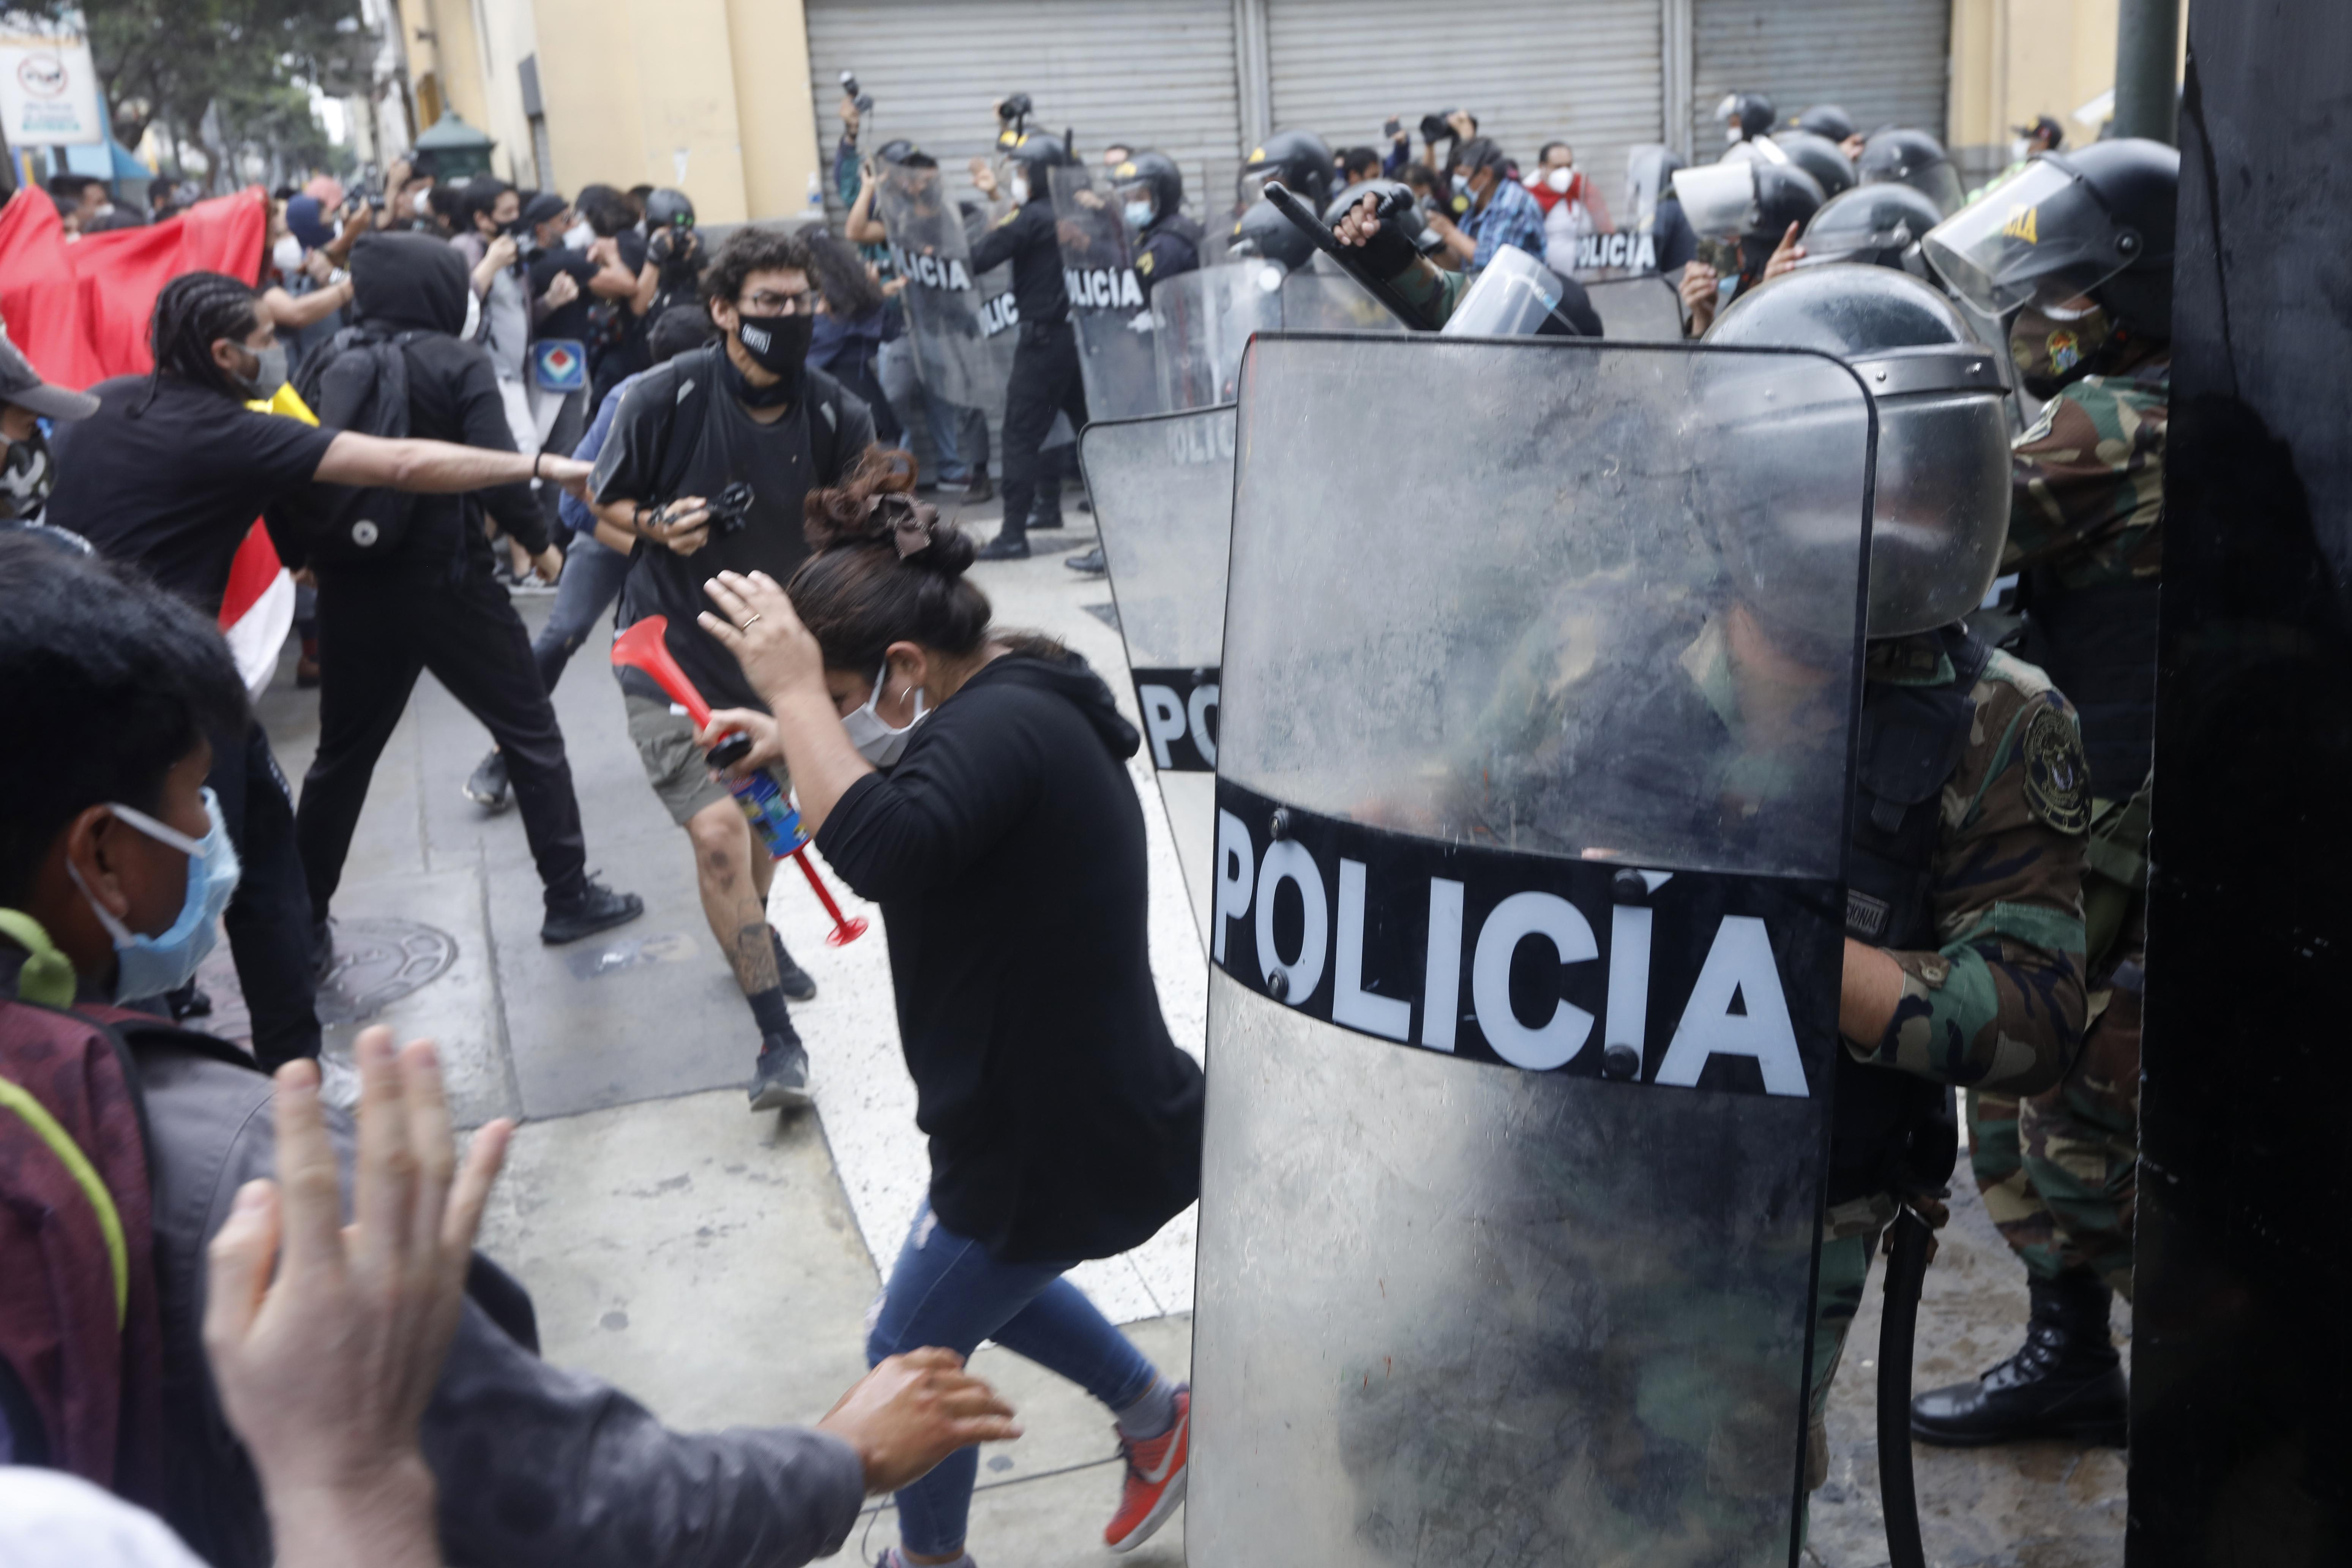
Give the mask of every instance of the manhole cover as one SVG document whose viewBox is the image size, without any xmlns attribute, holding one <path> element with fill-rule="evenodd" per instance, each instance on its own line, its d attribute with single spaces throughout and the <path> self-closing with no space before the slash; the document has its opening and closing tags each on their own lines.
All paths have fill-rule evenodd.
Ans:
<svg viewBox="0 0 2352 1568">
<path fill-rule="evenodd" d="M 423 987 L 447 971 L 457 953 L 457 942 L 451 935 L 417 922 L 392 918 L 338 919 L 333 927 L 334 961 L 318 990 L 317 1012 L 322 1025 L 359 1023 L 372 1017 L 389 1004 Z"/>
</svg>

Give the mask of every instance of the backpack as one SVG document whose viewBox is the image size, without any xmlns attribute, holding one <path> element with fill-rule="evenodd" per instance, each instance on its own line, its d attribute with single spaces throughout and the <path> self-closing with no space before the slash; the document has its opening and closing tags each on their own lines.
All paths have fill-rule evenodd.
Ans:
<svg viewBox="0 0 2352 1568">
<path fill-rule="evenodd" d="M 677 354 L 664 365 L 644 374 L 631 395 L 667 370 L 668 420 L 661 434 L 663 458 L 653 495 L 638 498 L 653 505 L 676 500 L 688 469 L 718 375 L 716 360 L 725 353 L 723 344 L 715 343 Z M 839 449 L 845 390 L 836 379 L 813 366 L 804 368 L 813 484 L 837 485 L 842 478 L 843 458 Z"/>
<path fill-rule="evenodd" d="M 113 1008 L 75 1012 L 0 996 L 0 1420 L 5 1420 L 15 1463 L 38 1463 L 72 1473 L 152 1509 L 163 1501 L 163 1334 L 153 1248 L 152 1198 L 141 1081 L 125 1041 L 110 1024 Z"/>
<path fill-rule="evenodd" d="M 410 435 L 410 388 L 404 345 L 422 332 L 389 334 L 364 325 L 343 328 L 304 362 L 295 388 L 325 426 L 386 439 L 404 439 Z M 370 563 L 392 555 L 407 536 L 419 498 L 390 488 L 313 484 L 304 505 L 309 559 L 333 566 Z"/>
</svg>

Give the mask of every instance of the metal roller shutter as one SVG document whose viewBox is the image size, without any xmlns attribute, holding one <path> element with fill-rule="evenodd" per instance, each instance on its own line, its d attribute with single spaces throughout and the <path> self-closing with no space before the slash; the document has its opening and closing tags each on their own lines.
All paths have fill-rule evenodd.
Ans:
<svg viewBox="0 0 2352 1568">
<path fill-rule="evenodd" d="M 1185 175 L 1188 205 L 1196 212 L 1223 210 L 1239 171 L 1240 137 L 1233 0 L 808 0 L 806 7 L 814 106 L 826 163 L 827 201 L 838 217 L 840 202 L 829 184 L 843 69 L 852 69 L 877 104 L 862 144 L 869 152 L 889 139 L 908 137 L 939 159 L 958 195 L 968 196 L 967 161 L 992 151 L 994 102 L 1016 91 L 1028 92 L 1036 107 L 1029 126 L 1057 134 L 1074 127 L 1081 157 L 1094 157 L 1111 141 L 1157 148 L 1175 160 Z"/>
<path fill-rule="evenodd" d="M 1613 208 L 1622 189 L 1627 146 L 1663 139 L 1660 0 L 1500 0 L 1476 6 L 1433 6 L 1424 0 L 1265 0 L 1272 128 L 1313 131 L 1334 147 L 1380 143 L 1383 121 L 1393 113 L 1412 126 L 1424 113 L 1464 107 L 1479 116 L 1480 129 L 1528 170 L 1545 141 L 1566 140 Z"/>
<path fill-rule="evenodd" d="M 1702 161 L 1720 153 L 1724 135 L 1712 112 L 1727 93 L 1757 90 L 1771 100 L 1783 120 L 1817 102 L 1843 106 L 1864 133 L 1890 123 L 1919 128 L 1943 140 L 1947 134 L 1950 0 L 1694 0 L 1693 149 Z"/>
</svg>

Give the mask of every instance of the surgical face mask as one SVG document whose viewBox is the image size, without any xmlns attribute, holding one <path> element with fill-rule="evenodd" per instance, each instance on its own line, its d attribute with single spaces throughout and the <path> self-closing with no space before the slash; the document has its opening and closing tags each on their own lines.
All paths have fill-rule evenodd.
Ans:
<svg viewBox="0 0 2352 1568">
<path fill-rule="evenodd" d="M 271 399 L 289 379 L 287 350 L 283 344 L 273 343 L 268 348 L 246 350 L 256 356 L 258 364 L 253 376 L 241 384 L 241 389 L 248 400 L 266 402 Z"/>
<path fill-rule="evenodd" d="M 273 264 L 281 274 L 289 277 L 300 269 L 304 253 L 301 243 L 289 234 L 279 237 L 273 245 L 271 255 Z"/>
<path fill-rule="evenodd" d="M 1138 230 L 1149 226 L 1154 216 L 1153 205 L 1149 200 L 1126 203 L 1123 210 L 1128 224 Z"/>
<path fill-rule="evenodd" d="M 2024 138 L 2018 138 L 2012 142 L 2011 149 L 2013 162 L 2025 162 L 2032 153 L 2032 145 L 2029 140 Z"/>
<path fill-rule="evenodd" d="M 562 237 L 565 247 L 575 250 L 585 251 L 596 237 L 593 226 L 583 220 L 576 223 L 565 231 Z"/>
<path fill-rule="evenodd" d="M 1543 178 L 1544 184 L 1555 194 L 1566 195 L 1575 179 L 1574 166 L 1570 164 L 1556 167 L 1547 172 Z"/>
<path fill-rule="evenodd" d="M 1736 144 L 1743 139 L 1743 130 L 1736 121 L 1726 127 L 1725 137 L 1726 144 Z"/>
<path fill-rule="evenodd" d="M 472 341 L 477 337 L 480 330 L 482 320 L 481 300 L 469 284 L 466 297 L 466 315 L 464 326 L 460 335 L 464 341 Z"/>
<path fill-rule="evenodd" d="M 2009 349 L 2021 385 L 2031 395 L 2046 400 L 2087 373 L 2087 365 L 2110 337 L 2112 326 L 2103 309 L 2095 304 L 2086 310 L 2029 306 L 2021 310 L 2009 329 Z"/>
<path fill-rule="evenodd" d="M 419 218 L 428 218 L 431 215 L 429 201 L 429 190 L 421 190 L 413 196 L 410 204 L 414 216 Z"/>
<path fill-rule="evenodd" d="M 186 888 L 181 910 L 168 930 L 151 937 L 131 931 L 96 899 L 69 862 L 67 869 L 112 941 L 119 964 L 110 999 L 121 1005 L 160 996 L 190 982 L 215 943 L 218 920 L 237 886 L 241 868 L 214 794 L 208 787 L 202 793 L 210 826 L 205 838 L 196 841 L 142 813 L 117 803 L 107 803 L 114 816 L 144 835 L 188 856 Z"/>
<path fill-rule="evenodd" d="M 914 692 L 914 713 L 905 727 L 894 729 L 879 717 L 877 707 L 885 691 L 890 670 L 886 658 L 866 703 L 842 720 L 845 732 L 859 753 L 878 769 L 892 766 L 899 760 L 915 727 L 925 716 L 924 694 L 919 686 Z"/>
<path fill-rule="evenodd" d="M 1025 205 L 1031 198 L 1031 188 L 1028 180 L 1024 177 L 1015 175 L 1011 182 L 1011 189 L 1013 201 L 1016 205 Z"/>
<path fill-rule="evenodd" d="M 0 458 L 0 519 L 19 520 L 32 517 L 40 510 L 54 486 L 55 469 L 43 432 L 37 424 L 27 440 L 7 442 L 4 459 Z"/>
</svg>

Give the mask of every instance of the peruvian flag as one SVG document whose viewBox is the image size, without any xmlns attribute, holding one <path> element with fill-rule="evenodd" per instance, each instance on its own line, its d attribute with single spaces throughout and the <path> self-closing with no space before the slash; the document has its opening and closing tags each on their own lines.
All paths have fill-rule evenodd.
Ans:
<svg viewBox="0 0 2352 1568">
<path fill-rule="evenodd" d="M 169 279 L 192 270 L 218 271 L 252 282 L 260 277 L 268 223 L 264 193 L 257 187 L 201 203 L 162 224 L 95 235 L 68 243 L 53 204 L 42 191 L 22 187 L 0 209 L 0 322 L 46 381 L 79 389 L 109 377 L 150 372 L 149 327 L 156 297 Z M 236 558 L 219 620 L 249 688 L 257 693 L 267 685 L 293 616 L 294 588 L 257 519 Z"/>
</svg>

